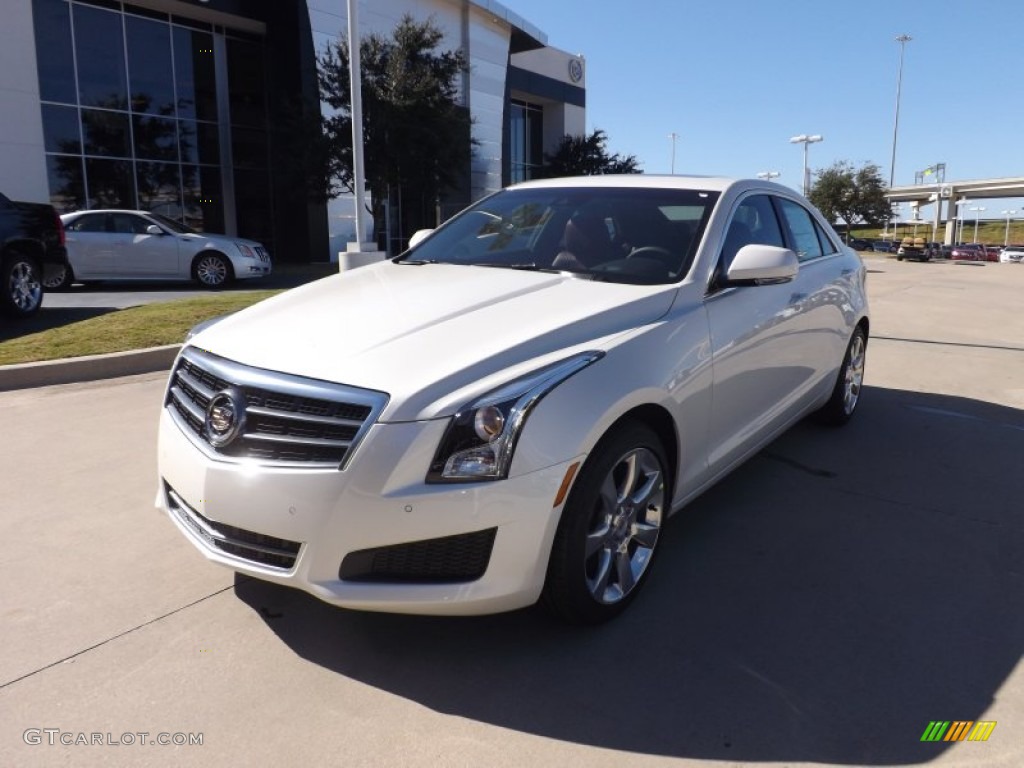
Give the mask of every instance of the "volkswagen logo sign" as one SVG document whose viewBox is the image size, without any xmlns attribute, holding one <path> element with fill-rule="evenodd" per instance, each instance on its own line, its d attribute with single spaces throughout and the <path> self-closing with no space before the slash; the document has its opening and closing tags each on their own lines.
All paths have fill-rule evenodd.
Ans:
<svg viewBox="0 0 1024 768">
<path fill-rule="evenodd" d="M 211 445 L 216 448 L 223 448 L 230 444 L 243 431 L 245 424 L 245 413 L 246 399 L 244 393 L 233 386 L 216 393 L 211 399 L 207 407 L 204 423 L 204 432 Z"/>
</svg>

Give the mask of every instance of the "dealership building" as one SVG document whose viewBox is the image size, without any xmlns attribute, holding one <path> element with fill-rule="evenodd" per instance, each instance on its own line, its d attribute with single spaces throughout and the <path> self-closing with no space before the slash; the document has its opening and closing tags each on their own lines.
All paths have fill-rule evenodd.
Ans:
<svg viewBox="0 0 1024 768">
<path fill-rule="evenodd" d="M 352 198 L 345 197 L 319 204 L 296 192 L 293 158 L 297 134 L 287 116 L 299 95 L 316 104 L 316 55 L 347 31 L 347 0 L 10 0 L 0 30 L 0 191 L 12 199 L 52 203 L 60 212 L 105 207 L 152 210 L 182 220 L 198 229 L 252 238 L 269 244 L 279 261 L 324 261 L 354 239 Z M 459 87 L 459 100 L 471 115 L 474 146 L 465 159 L 464 185 L 440 203 L 445 214 L 506 185 L 530 177 L 563 135 L 585 133 L 585 70 L 583 58 L 548 46 L 546 35 L 511 9 L 492 0 L 361 0 L 357 9 L 361 35 L 389 35 L 406 13 L 417 21 L 431 20 L 445 34 L 440 50 L 462 50 L 470 66 Z M 390 225 L 392 251 L 399 249 L 409 233 Z"/>
</svg>

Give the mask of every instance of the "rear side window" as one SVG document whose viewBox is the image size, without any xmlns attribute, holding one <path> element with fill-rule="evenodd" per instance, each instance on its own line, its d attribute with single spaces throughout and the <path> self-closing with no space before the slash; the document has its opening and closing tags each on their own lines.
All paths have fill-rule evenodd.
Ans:
<svg viewBox="0 0 1024 768">
<path fill-rule="evenodd" d="M 779 198 L 780 209 L 785 220 L 793 240 L 793 245 L 799 261 L 804 262 L 837 252 L 836 248 L 811 215 L 804 207 L 790 200 L 783 198 Z"/>
<path fill-rule="evenodd" d="M 107 214 L 93 214 L 83 216 L 70 223 L 66 228 L 71 231 L 78 232 L 94 233 L 107 231 Z"/>
</svg>

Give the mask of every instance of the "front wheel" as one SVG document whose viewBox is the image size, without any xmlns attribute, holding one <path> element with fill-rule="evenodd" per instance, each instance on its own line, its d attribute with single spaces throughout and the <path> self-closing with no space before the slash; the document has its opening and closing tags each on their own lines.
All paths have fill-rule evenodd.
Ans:
<svg viewBox="0 0 1024 768">
<path fill-rule="evenodd" d="M 669 501 L 668 467 L 664 449 L 658 437 L 650 428 L 638 423 L 626 423 L 603 438 L 585 464 L 569 496 L 553 544 L 543 596 L 544 604 L 559 617 L 574 623 L 594 624 L 609 620 L 623 611 L 640 591 L 650 567 Z"/>
<path fill-rule="evenodd" d="M 43 297 L 43 287 L 40 276 L 40 272 L 33 260 L 18 253 L 13 253 L 4 257 L 0 269 L 0 312 L 11 317 L 28 317 L 36 313 L 41 306 Z"/>
<path fill-rule="evenodd" d="M 867 337 L 863 328 L 859 326 L 853 332 L 829 402 L 815 414 L 820 422 L 835 426 L 840 426 L 848 422 L 852 417 L 859 402 L 863 382 L 865 367 Z"/>
<path fill-rule="evenodd" d="M 225 257 L 216 253 L 199 255 L 193 269 L 195 279 L 205 287 L 213 289 L 221 288 L 228 284 L 233 277 L 232 267 Z"/>
</svg>

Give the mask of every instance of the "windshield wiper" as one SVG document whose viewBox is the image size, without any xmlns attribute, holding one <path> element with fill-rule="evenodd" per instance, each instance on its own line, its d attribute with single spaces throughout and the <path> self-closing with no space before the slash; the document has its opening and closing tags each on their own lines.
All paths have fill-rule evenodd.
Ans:
<svg viewBox="0 0 1024 768">
<path fill-rule="evenodd" d="M 474 262 L 469 265 L 472 266 L 511 269 L 525 271 L 560 272 L 560 270 L 547 267 L 543 267 L 535 263 L 510 263 L 488 262 Z"/>
</svg>

